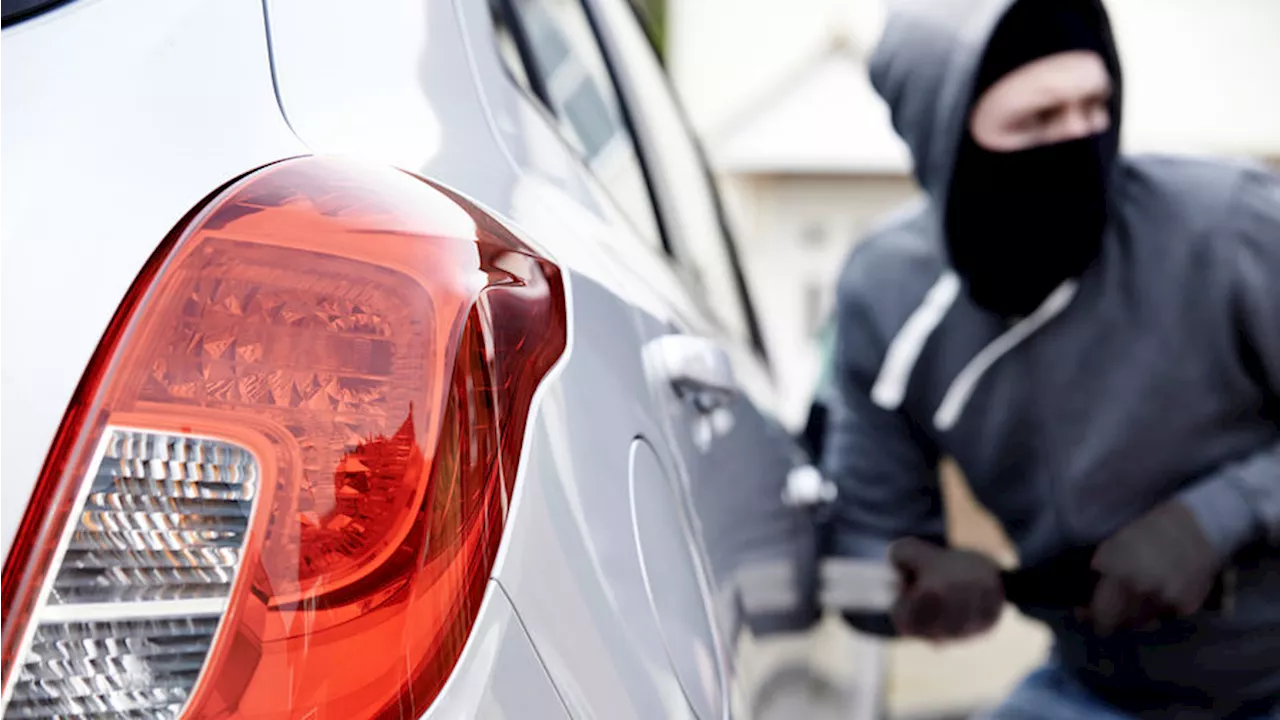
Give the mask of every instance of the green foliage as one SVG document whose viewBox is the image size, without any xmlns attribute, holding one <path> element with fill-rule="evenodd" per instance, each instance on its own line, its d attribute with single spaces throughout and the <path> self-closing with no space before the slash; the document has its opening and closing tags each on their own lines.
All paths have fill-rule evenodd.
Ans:
<svg viewBox="0 0 1280 720">
<path fill-rule="evenodd" d="M 666 0 L 630 0 L 650 41 L 657 51 L 659 58 L 665 61 L 666 11 Z"/>
</svg>

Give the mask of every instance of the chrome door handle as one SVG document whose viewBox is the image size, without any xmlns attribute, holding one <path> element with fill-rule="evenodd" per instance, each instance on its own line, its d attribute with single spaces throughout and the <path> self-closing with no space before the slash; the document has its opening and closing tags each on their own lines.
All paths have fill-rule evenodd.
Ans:
<svg viewBox="0 0 1280 720">
<path fill-rule="evenodd" d="M 646 351 L 659 374 L 679 395 L 693 403 L 700 411 L 710 412 L 728 405 L 738 395 L 738 389 L 727 353 L 712 340 L 692 335 L 666 335 L 649 342 Z"/>
</svg>

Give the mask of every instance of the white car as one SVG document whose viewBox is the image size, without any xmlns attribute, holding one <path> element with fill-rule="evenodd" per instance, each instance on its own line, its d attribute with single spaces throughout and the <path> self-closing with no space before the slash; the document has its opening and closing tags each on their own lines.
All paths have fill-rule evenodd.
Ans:
<svg viewBox="0 0 1280 720">
<path fill-rule="evenodd" d="M 808 461 L 773 416 L 773 390 L 744 284 L 712 185 L 644 34 L 624 0 L 119 0 L 3 0 L 2 392 L 3 718 L 723 718 L 748 713 L 733 648 L 745 620 L 758 631 L 803 627 L 813 619 L 814 531 L 807 509 L 783 502 L 787 473 Z"/>
</svg>

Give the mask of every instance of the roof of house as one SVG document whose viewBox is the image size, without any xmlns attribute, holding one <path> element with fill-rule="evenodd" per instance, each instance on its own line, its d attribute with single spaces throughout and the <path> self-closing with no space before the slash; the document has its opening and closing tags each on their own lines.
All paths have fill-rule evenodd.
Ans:
<svg viewBox="0 0 1280 720">
<path fill-rule="evenodd" d="M 871 86 L 864 61 L 852 41 L 837 35 L 829 45 L 724 125 L 709 134 L 708 150 L 714 164 L 724 172 L 752 174 L 904 174 L 910 171 L 910 154 L 891 126 L 888 108 Z"/>
</svg>

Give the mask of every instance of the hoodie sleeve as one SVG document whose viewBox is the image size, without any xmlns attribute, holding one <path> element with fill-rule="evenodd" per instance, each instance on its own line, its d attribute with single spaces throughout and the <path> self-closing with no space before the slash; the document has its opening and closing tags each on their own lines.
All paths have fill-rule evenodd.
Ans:
<svg viewBox="0 0 1280 720">
<path fill-rule="evenodd" d="M 885 340 L 878 336 L 862 286 L 846 277 L 837 296 L 835 345 L 831 381 L 831 406 L 823 459 L 824 473 L 839 489 L 829 523 L 831 553 L 835 555 L 880 560 L 886 557 L 889 543 L 910 534 L 942 542 L 945 537 L 943 506 L 937 475 L 938 450 L 913 421 L 901 410 L 886 410 L 873 403 L 870 393 L 884 355 Z"/>
<path fill-rule="evenodd" d="M 1260 170 L 1246 176 L 1235 199 L 1232 215 L 1238 229 L 1228 246 L 1232 252 L 1236 321 L 1240 331 L 1242 361 L 1258 382 L 1269 406 L 1280 411 L 1280 176 Z M 1180 498 L 1192 511 L 1223 558 L 1229 556 L 1252 541 L 1264 536 L 1273 544 L 1280 545 L 1280 442 L 1223 468 L 1186 490 Z"/>
<path fill-rule="evenodd" d="M 890 543 L 904 536 L 924 537 L 942 545 L 945 541 L 945 522 L 940 488 L 937 478 L 938 450 L 903 410 L 885 410 L 872 401 L 871 392 L 886 345 L 877 334 L 860 284 L 843 282 L 837 297 L 834 353 L 830 379 L 830 411 L 823 453 L 823 473 L 837 485 L 837 496 L 825 525 L 829 555 L 885 561 Z M 845 619 L 857 630 L 877 636 L 895 636 L 897 632 L 886 613 L 845 613 Z"/>
</svg>

